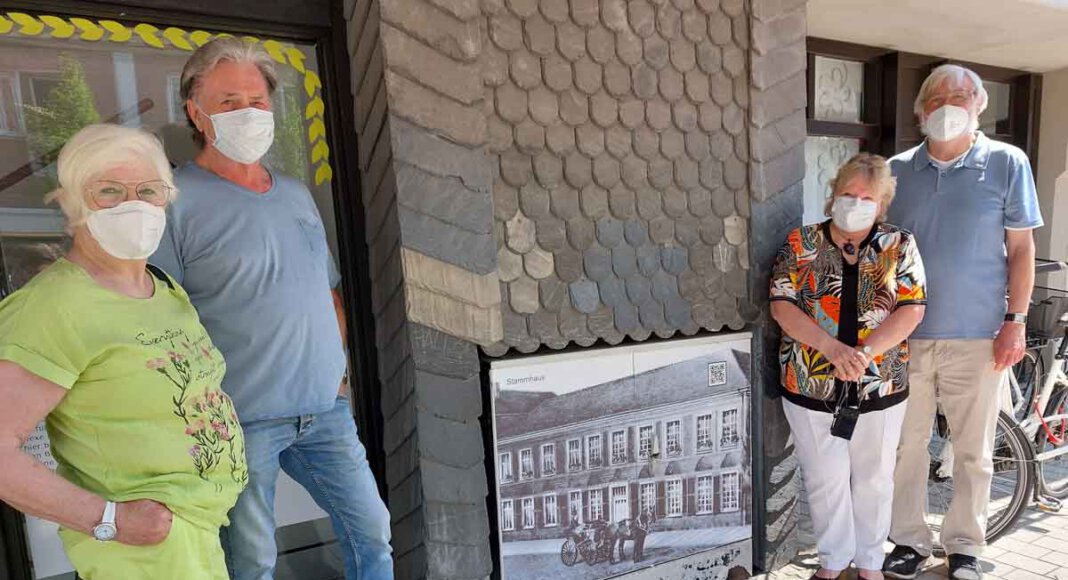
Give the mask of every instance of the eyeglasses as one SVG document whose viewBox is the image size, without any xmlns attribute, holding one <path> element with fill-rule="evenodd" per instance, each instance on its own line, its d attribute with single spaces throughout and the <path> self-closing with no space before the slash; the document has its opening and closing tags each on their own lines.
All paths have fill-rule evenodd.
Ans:
<svg viewBox="0 0 1068 580">
<path fill-rule="evenodd" d="M 91 184 L 88 188 L 89 193 L 96 204 L 103 209 L 116 207 L 128 199 L 131 187 L 120 182 L 101 180 Z M 165 206 L 171 198 L 171 187 L 163 180 L 153 180 L 140 183 L 133 187 L 138 199 L 159 207 Z"/>
<path fill-rule="evenodd" d="M 948 103 L 954 106 L 966 106 L 975 95 L 977 91 L 961 91 L 954 91 L 947 94 L 932 96 L 926 100 L 926 104 L 934 108 L 939 108 Z"/>
</svg>

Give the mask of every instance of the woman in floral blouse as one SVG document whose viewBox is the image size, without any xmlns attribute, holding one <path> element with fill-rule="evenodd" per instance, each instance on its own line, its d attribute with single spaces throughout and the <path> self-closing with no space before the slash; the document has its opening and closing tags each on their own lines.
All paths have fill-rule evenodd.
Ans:
<svg viewBox="0 0 1068 580">
<path fill-rule="evenodd" d="M 813 578 L 835 578 L 853 562 L 864 580 L 882 579 L 883 544 L 889 531 L 895 458 L 908 392 L 908 337 L 922 319 L 925 306 L 925 275 L 915 239 L 909 232 L 882 222 L 893 198 L 895 182 L 885 158 L 861 152 L 845 163 L 831 183 L 832 194 L 826 208 L 832 219 L 792 231 L 777 256 L 771 280 L 771 314 L 784 331 L 780 352 L 783 404 L 803 470 L 818 546 L 821 568 Z"/>
</svg>

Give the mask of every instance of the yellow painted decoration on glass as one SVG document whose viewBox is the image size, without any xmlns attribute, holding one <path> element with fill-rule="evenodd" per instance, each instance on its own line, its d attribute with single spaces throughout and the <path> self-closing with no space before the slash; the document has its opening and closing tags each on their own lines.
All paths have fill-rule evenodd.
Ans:
<svg viewBox="0 0 1068 580">
<path fill-rule="evenodd" d="M 175 27 L 169 27 L 162 30 L 152 24 L 140 23 L 130 26 L 111 20 L 94 21 L 77 17 L 69 18 L 51 15 L 33 15 L 20 12 L 0 13 L 0 35 L 45 36 L 58 39 L 76 38 L 80 40 L 94 42 L 104 40 L 116 43 L 126 43 L 137 37 L 147 46 L 163 49 L 172 47 L 191 52 L 215 37 L 233 36 L 225 33 L 215 34 L 201 30 L 188 31 Z M 305 55 L 296 47 L 274 40 L 263 40 L 250 36 L 242 36 L 245 41 L 261 44 L 273 60 L 295 70 L 304 77 L 304 88 L 310 100 L 305 109 L 305 117 L 312 164 L 315 168 L 315 182 L 317 186 L 331 179 L 333 174 L 330 164 L 325 121 L 325 107 L 321 97 L 321 80 L 315 72 L 304 67 Z"/>
</svg>

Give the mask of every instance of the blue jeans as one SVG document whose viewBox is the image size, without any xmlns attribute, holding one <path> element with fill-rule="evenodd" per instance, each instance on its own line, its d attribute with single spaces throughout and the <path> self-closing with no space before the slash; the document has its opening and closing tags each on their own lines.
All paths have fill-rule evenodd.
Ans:
<svg viewBox="0 0 1068 580">
<path fill-rule="evenodd" d="M 343 553 L 347 580 L 389 580 L 393 578 L 390 538 L 390 515 L 381 499 L 362 444 L 359 440 L 347 398 L 339 397 L 333 409 L 323 413 L 283 419 L 258 421 L 243 425 L 249 474 L 249 484 L 230 513 L 230 525 L 222 530 L 221 539 L 231 577 L 237 580 L 273 580 L 276 561 L 274 502 L 279 467 L 307 490 L 318 505 L 329 514 L 336 537 Z"/>
</svg>

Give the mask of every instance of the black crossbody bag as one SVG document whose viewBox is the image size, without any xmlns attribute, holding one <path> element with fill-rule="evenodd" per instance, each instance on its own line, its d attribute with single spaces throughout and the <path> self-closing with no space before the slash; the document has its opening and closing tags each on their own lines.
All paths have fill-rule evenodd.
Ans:
<svg viewBox="0 0 1068 580">
<path fill-rule="evenodd" d="M 833 436 L 848 440 L 852 438 L 860 414 L 859 403 L 859 386 L 857 382 L 844 382 L 840 383 L 843 387 L 834 410 L 831 431 Z"/>
</svg>

